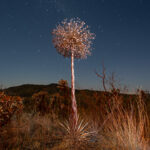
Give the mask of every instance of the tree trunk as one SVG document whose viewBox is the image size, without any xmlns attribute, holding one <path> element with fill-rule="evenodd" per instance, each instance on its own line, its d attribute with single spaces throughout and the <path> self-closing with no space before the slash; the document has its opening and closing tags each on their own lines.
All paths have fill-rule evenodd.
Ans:
<svg viewBox="0 0 150 150">
<path fill-rule="evenodd" d="M 72 126 L 74 130 L 76 129 L 77 121 L 78 121 L 77 108 L 76 100 L 75 95 L 75 83 L 74 68 L 74 54 L 72 51 L 71 58 L 71 93 L 72 107 L 72 113 L 71 118 L 72 122 Z"/>
</svg>

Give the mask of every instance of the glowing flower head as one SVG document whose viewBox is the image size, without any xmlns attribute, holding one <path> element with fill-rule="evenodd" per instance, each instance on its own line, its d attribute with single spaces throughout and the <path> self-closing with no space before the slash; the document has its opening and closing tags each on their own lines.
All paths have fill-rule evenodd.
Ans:
<svg viewBox="0 0 150 150">
<path fill-rule="evenodd" d="M 52 33 L 53 35 L 53 43 L 58 52 L 59 53 L 65 57 L 70 57 L 73 52 L 75 58 L 80 58 L 80 59 L 84 58 L 88 57 L 86 56 L 91 54 L 92 47 L 91 49 L 92 40 L 95 38 L 95 34 L 91 33 L 90 32 L 88 28 L 90 27 L 86 26 L 85 27 L 85 22 L 81 21 L 78 17 L 77 19 L 70 19 L 68 22 L 66 18 L 64 21 L 63 21 L 54 29 Z"/>
</svg>

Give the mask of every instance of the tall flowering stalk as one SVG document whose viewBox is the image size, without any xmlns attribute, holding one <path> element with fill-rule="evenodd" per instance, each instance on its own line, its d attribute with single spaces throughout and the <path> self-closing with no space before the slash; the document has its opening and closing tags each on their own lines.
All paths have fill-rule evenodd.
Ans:
<svg viewBox="0 0 150 150">
<path fill-rule="evenodd" d="M 77 107 L 75 95 L 75 85 L 74 66 L 74 58 L 79 59 L 83 59 L 87 57 L 87 55 L 90 55 L 91 53 L 92 48 L 91 47 L 92 41 L 95 37 L 95 34 L 91 33 L 90 32 L 88 28 L 90 27 L 86 26 L 84 21 L 82 21 L 78 18 L 76 19 L 70 19 L 69 21 L 66 19 L 59 24 L 53 31 L 52 33 L 53 37 L 53 43 L 58 52 L 59 53 L 65 57 L 71 57 L 71 90 L 72 108 L 72 113 L 71 117 L 72 123 L 72 129 L 76 130 L 78 118 Z"/>
</svg>

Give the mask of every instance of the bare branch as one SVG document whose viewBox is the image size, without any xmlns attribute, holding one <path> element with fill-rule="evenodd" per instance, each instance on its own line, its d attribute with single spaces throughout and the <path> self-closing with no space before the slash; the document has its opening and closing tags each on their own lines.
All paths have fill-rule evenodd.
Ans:
<svg viewBox="0 0 150 150">
<path fill-rule="evenodd" d="M 105 93 L 107 91 L 106 84 L 106 70 L 104 66 L 104 63 L 102 66 L 102 74 L 97 73 L 97 71 L 95 71 L 95 73 L 98 77 L 102 79 L 103 86 Z"/>
</svg>

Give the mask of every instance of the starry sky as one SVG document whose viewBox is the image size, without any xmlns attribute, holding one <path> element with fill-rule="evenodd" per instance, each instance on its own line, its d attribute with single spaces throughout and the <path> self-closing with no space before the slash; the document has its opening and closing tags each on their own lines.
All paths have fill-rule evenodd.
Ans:
<svg viewBox="0 0 150 150">
<path fill-rule="evenodd" d="M 132 92 L 132 90 L 140 87 L 145 90 L 150 90 L 150 12 L 150 0 L 0 0 L 0 83 L 5 88 L 11 86 L 19 85 L 28 83 L 37 84 L 44 84 L 57 83 L 62 78 L 70 82 L 70 59 L 64 57 L 58 54 L 52 43 L 52 37 L 51 32 L 63 19 L 68 18 L 68 19 L 77 17 L 86 22 L 86 24 L 90 26 L 90 31 L 96 34 L 96 38 L 93 43 L 92 47 L 94 48 L 91 56 L 84 60 L 75 60 L 75 70 L 76 88 L 85 89 L 101 89 L 101 82 L 94 72 L 95 69 L 100 73 L 102 68 L 102 64 L 104 63 L 107 73 L 115 72 L 117 79 L 122 84 L 127 86 Z"/>
</svg>

